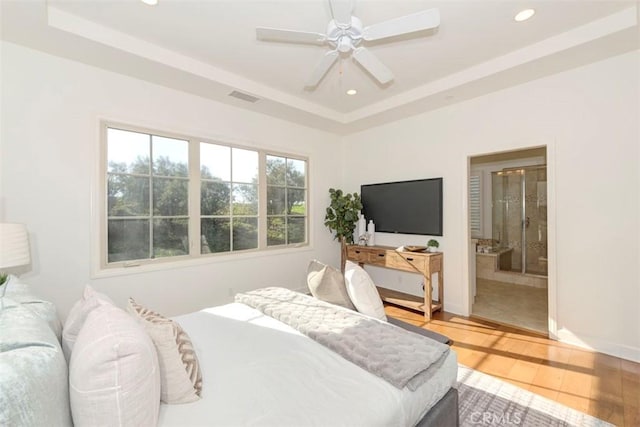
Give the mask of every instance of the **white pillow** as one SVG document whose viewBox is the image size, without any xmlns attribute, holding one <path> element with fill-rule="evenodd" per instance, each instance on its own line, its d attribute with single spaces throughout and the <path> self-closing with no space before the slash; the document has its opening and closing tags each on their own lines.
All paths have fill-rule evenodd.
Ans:
<svg viewBox="0 0 640 427">
<path fill-rule="evenodd" d="M 137 320 L 120 308 L 110 305 L 104 305 L 95 309 L 87 316 L 86 321 L 77 338 L 71 357 L 69 373 L 70 398 L 73 421 L 76 426 L 156 426 L 158 422 L 160 401 L 160 375 L 156 351 L 153 343 Z"/>
<path fill-rule="evenodd" d="M 130 298 L 127 310 L 136 317 L 152 340 L 156 348 L 159 363 L 161 383 L 161 400 L 166 403 L 173 404 L 188 403 L 200 399 L 202 388 L 202 376 L 194 347 L 190 338 L 178 323 L 140 305 Z"/>
<path fill-rule="evenodd" d="M 375 285 L 366 271 L 357 264 L 347 260 L 345 268 L 345 278 L 348 295 L 356 308 L 359 312 L 384 321 L 387 320 L 384 310 L 383 304 Z"/>
<path fill-rule="evenodd" d="M 78 335 L 86 320 L 89 313 L 98 307 L 105 305 L 114 305 L 113 301 L 107 296 L 94 290 L 90 285 L 86 285 L 84 290 L 82 299 L 76 302 L 70 311 L 68 316 L 64 324 L 62 334 L 62 350 L 68 363 L 70 360 L 72 351 Z"/>
</svg>

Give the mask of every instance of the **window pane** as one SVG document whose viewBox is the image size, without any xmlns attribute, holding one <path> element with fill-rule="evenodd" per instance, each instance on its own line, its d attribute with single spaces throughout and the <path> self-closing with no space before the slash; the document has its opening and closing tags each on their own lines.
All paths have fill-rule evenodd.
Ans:
<svg viewBox="0 0 640 427">
<path fill-rule="evenodd" d="M 213 253 L 230 251 L 231 247 L 230 242 L 230 219 L 226 218 L 203 218 L 201 221 L 202 243 L 207 245 L 208 251 Z"/>
<path fill-rule="evenodd" d="M 287 159 L 287 171 L 286 182 L 288 186 L 299 187 L 305 187 L 305 176 L 306 162 L 301 160 Z"/>
<path fill-rule="evenodd" d="M 237 184 L 233 184 L 233 215 L 257 215 L 258 211 L 258 189 L 257 185 Z"/>
<path fill-rule="evenodd" d="M 278 217 L 269 217 L 267 220 L 267 246 L 281 245 L 285 244 L 285 218 L 280 216 Z"/>
<path fill-rule="evenodd" d="M 231 148 L 226 146 L 222 146 L 214 144 L 204 143 L 200 143 L 200 160 L 201 178 L 217 178 L 223 181 L 231 181 Z"/>
<path fill-rule="evenodd" d="M 287 189 L 287 213 L 297 215 L 305 215 L 306 211 L 305 190 L 299 189 Z"/>
<path fill-rule="evenodd" d="M 285 158 L 273 156 L 266 156 L 266 164 L 267 184 L 278 185 L 286 185 L 285 178 Z"/>
<path fill-rule="evenodd" d="M 302 243 L 306 242 L 306 218 L 302 217 L 288 217 L 288 222 L 287 226 L 288 230 L 288 234 L 287 235 L 289 244 L 298 243 Z"/>
<path fill-rule="evenodd" d="M 149 220 L 117 220 L 108 220 L 108 262 L 113 262 L 142 259 L 147 259 L 150 257 L 149 248 Z"/>
<path fill-rule="evenodd" d="M 108 172 L 149 174 L 150 135 L 146 134 L 109 128 L 107 130 L 107 150 Z"/>
<path fill-rule="evenodd" d="M 153 249 L 155 258 L 174 256 L 187 255 L 189 246 L 188 237 L 188 220 L 184 219 L 160 219 L 154 220 Z"/>
<path fill-rule="evenodd" d="M 230 215 L 230 184 L 221 182 L 211 182 L 203 181 L 201 184 L 201 215 Z"/>
<path fill-rule="evenodd" d="M 153 174 L 163 176 L 173 176 L 188 177 L 188 141 L 169 138 L 152 135 L 153 164 Z"/>
<path fill-rule="evenodd" d="M 153 211 L 154 215 L 169 216 L 184 216 L 188 215 L 188 181 L 183 179 L 153 178 L 153 199 L 154 207 Z"/>
<path fill-rule="evenodd" d="M 114 175 L 108 174 L 108 216 L 136 216 L 149 214 L 149 178 L 143 177 L 136 177 L 129 175 Z"/>
<path fill-rule="evenodd" d="M 234 148 L 232 152 L 233 166 L 232 182 L 251 183 L 258 183 L 258 152 L 250 150 L 238 149 Z"/>
<path fill-rule="evenodd" d="M 278 215 L 285 214 L 286 210 L 286 203 L 285 196 L 286 192 L 285 188 L 268 186 L 267 189 L 267 215 Z"/>
<path fill-rule="evenodd" d="M 258 247 L 258 222 L 257 218 L 233 218 L 233 251 L 249 249 L 253 249 Z"/>
</svg>

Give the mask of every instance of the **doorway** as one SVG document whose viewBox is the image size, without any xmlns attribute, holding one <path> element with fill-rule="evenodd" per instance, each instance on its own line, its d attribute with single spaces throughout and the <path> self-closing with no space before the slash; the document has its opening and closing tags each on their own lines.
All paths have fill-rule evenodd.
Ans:
<svg viewBox="0 0 640 427">
<path fill-rule="evenodd" d="M 480 318 L 544 334 L 548 334 L 548 276 L 547 199 L 547 162 L 546 147 L 471 157 L 470 164 L 469 199 L 472 246 L 475 252 L 475 285 L 472 295 L 471 315 Z"/>
</svg>

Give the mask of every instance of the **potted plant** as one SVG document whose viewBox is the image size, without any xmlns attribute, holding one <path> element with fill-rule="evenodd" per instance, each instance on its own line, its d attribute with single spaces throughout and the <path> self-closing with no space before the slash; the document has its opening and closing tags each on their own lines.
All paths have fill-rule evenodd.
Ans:
<svg viewBox="0 0 640 427">
<path fill-rule="evenodd" d="M 340 241 L 341 245 L 341 265 L 343 271 L 346 258 L 346 243 L 353 243 L 353 236 L 362 206 L 360 196 L 356 193 L 344 193 L 342 190 L 329 188 L 330 200 L 330 205 L 327 207 L 326 212 L 324 225 L 328 227 L 331 231 L 335 233 L 334 237 Z"/>
<path fill-rule="evenodd" d="M 430 239 L 427 243 L 428 251 L 431 252 L 437 252 L 437 248 L 439 247 L 439 243 L 438 241 L 434 239 Z"/>
</svg>

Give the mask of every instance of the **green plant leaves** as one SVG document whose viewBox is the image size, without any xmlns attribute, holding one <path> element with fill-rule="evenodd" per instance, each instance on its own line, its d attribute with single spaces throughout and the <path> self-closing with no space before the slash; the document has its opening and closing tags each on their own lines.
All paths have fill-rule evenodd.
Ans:
<svg viewBox="0 0 640 427">
<path fill-rule="evenodd" d="M 329 229 L 335 233 L 335 239 L 345 238 L 347 242 L 353 243 L 353 236 L 362 206 L 360 196 L 356 193 L 344 193 L 342 190 L 329 188 L 330 200 L 330 205 L 326 208 L 325 224 Z"/>
</svg>

